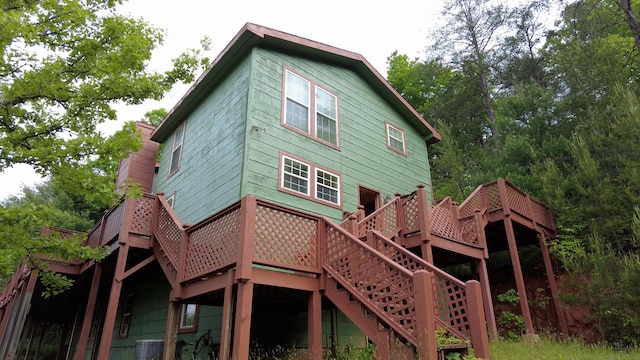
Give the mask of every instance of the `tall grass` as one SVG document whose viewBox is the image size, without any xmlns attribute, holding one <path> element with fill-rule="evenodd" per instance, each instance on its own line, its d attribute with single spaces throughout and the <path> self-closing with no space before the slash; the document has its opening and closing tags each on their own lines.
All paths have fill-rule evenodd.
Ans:
<svg viewBox="0 0 640 360">
<path fill-rule="evenodd" d="M 527 344 L 523 342 L 497 342 L 491 343 L 490 351 L 492 360 L 541 360 L 545 359 L 554 360 L 640 360 L 640 349 L 625 351 L 615 350 L 611 347 L 590 345 L 586 344 L 579 340 L 556 341 L 556 340 L 542 338 L 537 344 Z"/>
</svg>

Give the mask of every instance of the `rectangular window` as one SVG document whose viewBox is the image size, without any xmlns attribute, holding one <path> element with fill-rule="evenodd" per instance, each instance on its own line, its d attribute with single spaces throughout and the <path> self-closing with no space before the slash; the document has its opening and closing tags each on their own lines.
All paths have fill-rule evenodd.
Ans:
<svg viewBox="0 0 640 360">
<path fill-rule="evenodd" d="M 197 304 L 182 304 L 181 308 L 180 327 L 179 325 L 180 330 L 184 332 L 184 331 L 195 330 L 196 325 L 197 311 Z"/>
<path fill-rule="evenodd" d="M 293 157 L 285 154 L 281 154 L 280 175 L 280 190 L 289 193 L 336 207 L 341 207 L 341 180 L 340 175 L 332 171 L 318 167 L 317 165 Z"/>
<path fill-rule="evenodd" d="M 118 334 L 120 338 L 124 338 L 128 337 L 131 323 L 131 319 L 133 304 L 133 294 L 128 294 L 125 299 L 123 306 L 122 315 L 120 323 L 119 332 Z"/>
<path fill-rule="evenodd" d="M 335 204 L 339 204 L 340 200 L 339 196 L 340 194 L 340 190 L 339 177 L 336 175 L 326 171 L 320 169 L 316 169 L 316 198 Z"/>
<path fill-rule="evenodd" d="M 295 160 L 289 157 L 283 156 L 282 159 L 283 174 L 282 181 L 282 186 L 287 189 L 306 195 L 309 195 L 309 165 Z"/>
<path fill-rule="evenodd" d="M 175 130 L 172 143 L 172 149 L 169 168 L 169 176 L 173 175 L 180 168 L 184 137 L 185 122 L 184 122 Z"/>
<path fill-rule="evenodd" d="M 405 140 L 405 134 L 403 130 L 393 125 L 386 123 L 387 135 L 387 145 L 390 149 L 400 153 L 406 156 L 407 154 Z"/>
<path fill-rule="evenodd" d="M 283 125 L 335 148 L 339 148 L 339 130 L 338 107 L 338 97 L 332 93 L 311 81 L 304 78 L 286 69 L 284 79 L 284 108 Z"/>
</svg>

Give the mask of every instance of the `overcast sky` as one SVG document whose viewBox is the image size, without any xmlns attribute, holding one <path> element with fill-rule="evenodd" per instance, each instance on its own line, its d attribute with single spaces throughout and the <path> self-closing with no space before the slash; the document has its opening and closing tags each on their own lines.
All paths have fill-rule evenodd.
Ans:
<svg viewBox="0 0 640 360">
<path fill-rule="evenodd" d="M 163 71 L 169 66 L 171 58 L 188 48 L 198 48 L 202 38 L 207 35 L 212 41 L 211 59 L 215 58 L 247 21 L 361 54 L 384 76 L 386 75 L 386 59 L 394 50 L 412 57 L 423 57 L 428 35 L 441 11 L 442 0 L 419 0 L 378 2 L 354 0 L 326 0 L 315 3 L 296 0 L 229 0 L 225 2 L 197 0 L 170 1 L 166 0 L 131 0 L 122 6 L 121 12 L 137 18 L 142 17 L 150 24 L 166 31 L 164 45 L 157 49 L 150 65 L 153 69 Z M 11 194 L 19 194 L 22 185 L 33 186 L 40 178 L 28 166 L 17 166 L 0 174 L 0 200 Z M 181 98 L 188 86 L 179 86 L 158 103 L 150 101 L 136 107 L 118 107 L 119 120 L 140 120 L 146 111 L 162 107 L 168 110 Z M 102 129 L 107 132 L 120 127 L 120 124 L 110 124 Z"/>
</svg>

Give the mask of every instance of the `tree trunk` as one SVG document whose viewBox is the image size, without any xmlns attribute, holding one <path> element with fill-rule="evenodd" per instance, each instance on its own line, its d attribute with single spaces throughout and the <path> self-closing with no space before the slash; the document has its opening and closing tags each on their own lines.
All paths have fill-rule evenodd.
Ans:
<svg viewBox="0 0 640 360">
<path fill-rule="evenodd" d="M 632 9 L 630 0 L 621 0 L 616 4 L 622 9 L 625 14 L 625 17 L 634 38 L 637 49 L 640 50 L 640 24 Z"/>
</svg>

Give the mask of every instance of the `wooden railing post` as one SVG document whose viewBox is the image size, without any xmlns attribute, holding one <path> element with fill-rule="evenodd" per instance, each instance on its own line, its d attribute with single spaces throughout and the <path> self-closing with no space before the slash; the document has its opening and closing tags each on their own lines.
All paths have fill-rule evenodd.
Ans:
<svg viewBox="0 0 640 360">
<path fill-rule="evenodd" d="M 416 197 L 418 212 L 418 225 L 420 232 L 420 236 L 422 244 L 421 246 L 422 250 L 422 257 L 430 263 L 433 263 L 433 258 L 430 241 L 431 237 L 431 222 L 425 187 L 422 183 L 417 186 Z"/>
<path fill-rule="evenodd" d="M 185 269 L 187 261 L 189 245 L 189 235 L 187 231 L 193 225 L 190 223 L 183 223 L 181 231 L 181 240 L 180 247 L 178 255 L 177 274 L 178 283 L 176 289 L 179 288 L 179 283 L 185 280 Z"/>
<path fill-rule="evenodd" d="M 413 278 L 415 295 L 415 305 L 417 337 L 417 351 L 419 359 L 437 360 L 437 351 L 435 319 L 433 305 L 434 304 L 432 282 L 433 284 L 433 273 L 423 270 L 419 270 L 414 273 Z"/>
<path fill-rule="evenodd" d="M 481 286 L 479 282 L 475 280 L 469 280 L 465 285 L 467 308 L 470 326 L 471 338 L 475 356 L 482 359 L 490 359 L 490 355 L 487 330 L 486 321 L 484 314 Z"/>
<path fill-rule="evenodd" d="M 239 232 L 239 250 L 237 262 L 236 280 L 244 283 L 249 281 L 251 277 L 252 266 L 254 253 L 255 239 L 255 233 L 257 209 L 257 203 L 256 198 L 252 195 L 248 195 L 241 199 L 240 227 Z"/>
<path fill-rule="evenodd" d="M 344 228 L 347 229 L 345 230 L 355 237 L 358 238 L 360 237 L 358 226 L 358 217 L 355 213 L 350 215 L 349 216 L 347 220 L 344 224 Z"/>
</svg>

